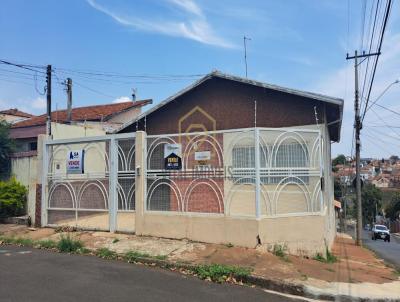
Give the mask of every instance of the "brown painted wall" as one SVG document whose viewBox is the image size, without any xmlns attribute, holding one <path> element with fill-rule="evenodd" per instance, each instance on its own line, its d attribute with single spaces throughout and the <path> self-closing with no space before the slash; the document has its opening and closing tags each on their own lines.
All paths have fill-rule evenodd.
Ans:
<svg viewBox="0 0 400 302">
<path fill-rule="evenodd" d="M 254 101 L 257 100 L 257 127 L 284 127 L 315 124 L 314 105 L 317 109 L 319 122 L 323 122 L 325 105 L 321 102 L 272 90 L 218 78 L 212 78 L 150 114 L 146 118 L 147 134 L 162 134 L 199 131 L 232 129 L 254 127 Z M 201 112 L 197 111 L 181 123 L 181 131 L 179 127 L 179 120 L 196 107 L 199 106 L 215 120 L 215 128 L 212 120 Z M 123 132 L 136 132 L 136 123 L 123 130 Z M 145 130 L 143 118 L 139 123 L 139 130 Z M 203 125 L 201 127 L 195 124 Z"/>
</svg>

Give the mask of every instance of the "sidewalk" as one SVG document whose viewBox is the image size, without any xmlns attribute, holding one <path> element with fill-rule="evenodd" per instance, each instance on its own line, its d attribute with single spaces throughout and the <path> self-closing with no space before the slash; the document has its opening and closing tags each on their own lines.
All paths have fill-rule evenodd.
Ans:
<svg viewBox="0 0 400 302">
<path fill-rule="evenodd" d="M 135 251 L 155 256 L 165 256 L 167 262 L 193 265 L 200 264 L 224 264 L 252 268 L 252 275 L 249 281 L 262 287 L 289 293 L 294 293 L 309 297 L 322 298 L 333 300 L 339 297 L 343 301 L 353 298 L 359 298 L 366 301 L 389 299 L 393 301 L 400 301 L 400 282 L 398 273 L 386 266 L 382 260 L 376 258 L 373 253 L 366 249 L 356 246 L 348 235 L 338 234 L 332 252 L 339 260 L 334 263 L 327 263 L 301 257 L 282 255 L 278 256 L 266 251 L 262 247 L 255 249 L 213 244 L 198 243 L 185 240 L 178 240 L 101 232 L 74 232 L 73 234 L 83 242 L 86 248 L 93 250 L 101 248 L 107 248 L 120 254 L 131 251 Z M 11 237 L 20 237 L 41 240 L 47 239 L 58 240 L 62 233 L 56 233 L 54 229 L 47 228 L 32 230 L 20 225 L 0 225 L 0 235 Z"/>
</svg>

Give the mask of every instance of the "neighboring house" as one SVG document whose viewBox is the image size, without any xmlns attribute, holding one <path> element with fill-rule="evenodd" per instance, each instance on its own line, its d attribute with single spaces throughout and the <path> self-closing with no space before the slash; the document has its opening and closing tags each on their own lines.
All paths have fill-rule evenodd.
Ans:
<svg viewBox="0 0 400 302">
<path fill-rule="evenodd" d="M 67 117 L 67 110 L 53 111 L 51 115 L 52 119 L 52 138 L 59 139 L 106 135 L 141 113 L 141 108 L 146 105 L 151 104 L 152 100 L 141 100 L 143 101 L 128 102 L 112 104 L 90 106 L 73 108 L 71 112 L 71 120 L 69 121 Z M 13 124 L 10 130 L 10 135 L 16 142 L 17 148 L 16 152 L 12 155 L 12 174 L 28 188 L 28 198 L 27 207 L 33 223 L 34 223 L 37 215 L 35 209 L 37 189 L 36 189 L 38 177 L 41 177 L 41 168 L 37 156 L 37 151 L 40 143 L 38 137 L 46 135 L 46 115 L 33 116 L 29 119 Z"/>
<path fill-rule="evenodd" d="M 372 180 L 372 184 L 379 188 L 388 188 L 392 186 L 392 183 L 389 176 L 385 176 L 379 175 L 381 176 L 377 176 Z"/>
<path fill-rule="evenodd" d="M 153 100 L 143 100 L 139 101 L 118 103 L 114 104 L 98 105 L 73 108 L 71 114 L 71 120 L 68 122 L 68 115 L 66 110 L 53 111 L 51 115 L 52 122 L 60 124 L 66 124 L 84 127 L 86 129 L 94 129 L 99 130 L 104 134 L 112 132 L 128 121 L 132 120 L 141 113 L 141 108 L 146 105 L 151 104 Z M 37 137 L 41 134 L 46 134 L 46 115 L 35 116 L 29 119 L 13 124 L 10 131 L 10 136 L 16 140 L 18 152 L 37 151 Z M 63 133 L 59 133 L 58 136 L 52 138 L 65 138 Z M 72 137 L 65 133 L 66 137 Z M 79 132 L 78 137 L 83 135 Z"/>
<path fill-rule="evenodd" d="M 11 108 L 13 109 L 4 110 L 0 111 L 0 120 L 4 120 L 9 123 L 12 124 L 13 124 L 30 118 L 34 116 L 32 115 L 19 110 L 16 108 Z"/>
</svg>

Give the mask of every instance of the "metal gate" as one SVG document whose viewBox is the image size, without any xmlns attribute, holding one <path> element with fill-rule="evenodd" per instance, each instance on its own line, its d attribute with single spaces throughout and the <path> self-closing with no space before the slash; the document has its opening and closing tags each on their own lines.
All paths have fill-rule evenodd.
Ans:
<svg viewBox="0 0 400 302">
<path fill-rule="evenodd" d="M 49 140 L 44 143 L 43 156 L 43 168 L 42 195 L 44 208 L 42 212 L 42 220 L 45 225 L 77 227 L 81 229 L 121 231 L 134 232 L 135 228 L 135 138 L 134 134 L 123 134 L 98 137 L 90 137 L 73 139 Z M 67 171 L 67 157 L 72 151 L 83 152 L 83 171 L 72 173 Z"/>
</svg>

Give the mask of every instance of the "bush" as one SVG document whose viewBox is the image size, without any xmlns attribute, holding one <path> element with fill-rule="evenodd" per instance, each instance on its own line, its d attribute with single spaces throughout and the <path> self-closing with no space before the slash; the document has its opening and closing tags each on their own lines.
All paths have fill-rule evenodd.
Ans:
<svg viewBox="0 0 400 302">
<path fill-rule="evenodd" d="M 78 252 L 83 248 L 83 244 L 81 241 L 73 239 L 69 234 L 67 235 L 61 235 L 60 241 L 57 244 L 57 248 L 58 248 L 60 252 L 69 252 L 67 253 L 74 252 Z"/>
<path fill-rule="evenodd" d="M 26 187 L 20 184 L 14 177 L 7 181 L 0 181 L 0 217 L 8 217 L 22 215 L 26 199 L 27 191 Z"/>
</svg>

